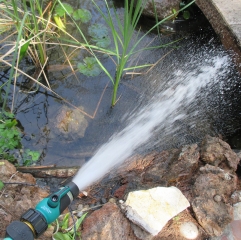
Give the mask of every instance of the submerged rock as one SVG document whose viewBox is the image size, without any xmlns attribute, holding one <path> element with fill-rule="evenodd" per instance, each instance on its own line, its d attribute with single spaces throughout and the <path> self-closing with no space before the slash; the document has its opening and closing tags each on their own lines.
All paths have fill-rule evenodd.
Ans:
<svg viewBox="0 0 241 240">
<path fill-rule="evenodd" d="M 163 187 L 158 187 L 147 190 L 137 191 L 129 193 L 126 201 L 124 206 L 126 209 L 126 215 L 131 221 L 139 226 L 154 236 L 158 234 L 169 220 L 176 215 L 185 209 L 190 206 L 189 202 L 181 192 L 180 190 L 175 187 L 171 187 L 167 188 Z"/>
<path fill-rule="evenodd" d="M 78 109 L 74 109 L 63 106 L 57 113 L 57 114 L 53 120 L 54 124 L 53 128 L 56 135 L 60 135 L 69 140 L 75 140 L 75 139 L 84 137 L 86 129 L 88 126 L 88 122 L 86 119 L 84 114 Z"/>
<path fill-rule="evenodd" d="M 173 14 L 173 10 L 179 11 L 179 8 L 181 0 L 147 0 L 147 2 L 143 11 L 143 15 L 144 15 L 155 18 L 157 12 L 157 15 L 158 19 L 163 19 Z M 155 7 L 155 8 L 154 9 L 153 3 L 154 1 Z M 155 14 L 155 9 L 156 7 L 156 12 Z M 137 2 L 137 0 L 134 1 Z"/>
</svg>

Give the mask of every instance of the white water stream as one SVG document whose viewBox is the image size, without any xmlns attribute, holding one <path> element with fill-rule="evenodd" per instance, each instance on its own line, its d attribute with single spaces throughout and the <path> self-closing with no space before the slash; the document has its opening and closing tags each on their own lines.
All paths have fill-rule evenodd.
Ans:
<svg viewBox="0 0 241 240">
<path fill-rule="evenodd" d="M 79 171 L 73 180 L 74 183 L 82 190 L 101 178 L 110 171 L 114 171 L 114 168 L 122 163 L 136 151 L 140 147 L 147 143 L 156 129 L 160 127 L 170 134 L 173 130 L 173 124 L 176 120 L 185 119 L 189 116 L 185 112 L 185 107 L 191 104 L 202 90 L 207 86 L 214 85 L 219 81 L 220 75 L 224 75 L 228 64 L 228 57 L 213 57 L 191 71 L 182 75 L 178 74 L 168 82 L 168 88 L 154 95 L 148 104 L 138 112 L 132 115 L 128 124 L 123 130 L 118 133 L 113 135 L 108 142 L 101 146 L 97 152 Z"/>
</svg>

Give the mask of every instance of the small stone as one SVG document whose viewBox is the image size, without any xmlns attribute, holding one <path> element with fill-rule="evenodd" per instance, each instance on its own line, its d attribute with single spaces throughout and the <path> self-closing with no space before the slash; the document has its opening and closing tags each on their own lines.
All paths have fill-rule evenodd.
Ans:
<svg viewBox="0 0 241 240">
<path fill-rule="evenodd" d="M 184 238 L 185 237 L 187 239 L 196 239 L 198 236 L 199 232 L 197 226 L 192 222 L 185 222 L 181 224 L 180 228 L 180 232 Z"/>
<path fill-rule="evenodd" d="M 241 202 L 240 202 L 238 203 L 237 203 L 233 205 L 234 215 L 234 220 L 241 220 Z"/>
<path fill-rule="evenodd" d="M 79 218 L 83 215 L 83 211 L 79 211 L 77 214 L 78 219 Z"/>
<path fill-rule="evenodd" d="M 101 198 L 101 203 L 104 204 L 108 201 L 104 198 Z"/>
<path fill-rule="evenodd" d="M 84 211 L 88 211 L 90 207 L 89 205 L 84 205 L 83 210 L 82 208 L 83 213 Z"/>
<path fill-rule="evenodd" d="M 219 195 L 215 195 L 214 198 L 215 203 L 216 202 L 220 202 L 222 199 L 223 198 Z"/>
<path fill-rule="evenodd" d="M 109 201 L 109 202 L 114 203 L 116 203 L 116 200 L 114 198 L 110 198 Z"/>
<path fill-rule="evenodd" d="M 79 209 L 79 211 L 83 209 L 84 206 L 81 204 L 79 204 L 77 208 L 78 211 Z"/>
<path fill-rule="evenodd" d="M 231 200 L 232 198 L 233 203 L 241 202 L 241 191 L 237 191 L 233 192 L 233 194 L 231 196 Z"/>
</svg>

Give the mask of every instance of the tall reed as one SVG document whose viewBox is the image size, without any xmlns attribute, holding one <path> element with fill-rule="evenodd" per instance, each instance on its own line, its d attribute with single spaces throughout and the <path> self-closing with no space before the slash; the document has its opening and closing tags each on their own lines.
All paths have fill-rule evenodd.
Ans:
<svg viewBox="0 0 241 240">
<path fill-rule="evenodd" d="M 136 53 L 136 50 L 142 40 L 154 29 L 167 20 L 173 18 L 177 14 L 176 12 L 171 15 L 160 21 L 156 17 L 156 24 L 141 37 L 139 38 L 133 46 L 130 46 L 131 40 L 134 36 L 135 30 L 147 2 L 147 0 L 125 0 L 124 5 L 124 22 L 121 22 L 120 17 L 116 14 L 112 16 L 107 0 L 104 0 L 107 10 L 107 17 L 105 14 L 96 3 L 95 0 L 92 1 L 100 13 L 111 30 L 112 35 L 114 42 L 115 49 L 115 53 L 117 60 L 116 72 L 114 81 L 114 85 L 111 103 L 112 107 L 116 104 L 117 92 L 120 81 L 123 73 L 126 69 L 126 65 L 131 56 Z M 196 1 L 193 0 L 183 8 L 180 11 L 188 7 Z M 163 47 L 165 45 L 153 46 L 152 49 Z M 116 21 L 118 25 L 118 29 L 114 26 Z M 146 67 L 149 65 L 145 64 L 146 65 L 136 67 Z M 149 49 L 147 48 L 143 48 L 141 51 Z M 155 12 L 156 8 L 154 7 Z"/>
</svg>

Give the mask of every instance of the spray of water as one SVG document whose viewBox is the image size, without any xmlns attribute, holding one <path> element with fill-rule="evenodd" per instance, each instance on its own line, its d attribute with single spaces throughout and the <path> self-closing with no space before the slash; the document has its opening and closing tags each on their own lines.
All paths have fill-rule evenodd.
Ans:
<svg viewBox="0 0 241 240">
<path fill-rule="evenodd" d="M 137 113 L 133 114 L 129 123 L 128 126 L 118 133 L 113 135 L 109 141 L 101 147 L 100 147 L 94 157 L 81 168 L 73 180 L 74 183 L 82 190 L 101 178 L 115 167 L 123 162 L 135 152 L 140 147 L 148 142 L 156 128 L 161 128 L 170 133 L 173 131 L 172 127 L 175 120 L 186 118 L 186 113 L 182 110 L 187 106 L 193 102 L 199 91 L 209 84 L 214 84 L 218 81 L 220 74 L 224 73 L 225 66 L 227 63 L 227 57 L 215 57 L 194 70 L 181 76 L 176 77 L 170 81 L 168 88 L 163 90 L 159 93 L 155 94 L 149 103 Z"/>
</svg>

